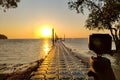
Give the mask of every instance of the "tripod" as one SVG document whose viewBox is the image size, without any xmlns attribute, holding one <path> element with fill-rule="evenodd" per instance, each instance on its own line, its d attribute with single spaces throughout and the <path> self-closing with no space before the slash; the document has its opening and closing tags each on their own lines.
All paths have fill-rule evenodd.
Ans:
<svg viewBox="0 0 120 80">
<path fill-rule="evenodd" d="M 97 53 L 97 57 L 93 57 L 93 55 L 90 59 L 90 69 L 88 73 L 88 76 L 90 76 L 94 77 L 95 80 L 115 80 L 115 76 L 112 69 L 110 60 L 104 57 L 101 56 L 103 55 L 98 55 Z"/>
</svg>

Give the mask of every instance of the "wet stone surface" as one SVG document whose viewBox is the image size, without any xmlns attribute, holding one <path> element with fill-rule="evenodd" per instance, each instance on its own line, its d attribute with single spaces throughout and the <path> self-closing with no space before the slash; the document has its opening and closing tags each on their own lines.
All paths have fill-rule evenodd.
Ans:
<svg viewBox="0 0 120 80">
<path fill-rule="evenodd" d="M 38 68 L 36 71 L 31 74 L 33 76 L 29 79 L 32 80 L 94 80 L 94 79 L 87 76 L 88 69 L 86 64 L 82 62 L 82 61 L 71 54 L 70 51 L 67 50 L 63 45 L 64 44 L 58 43 L 57 43 L 54 50 L 50 52 L 43 62 Z"/>
</svg>

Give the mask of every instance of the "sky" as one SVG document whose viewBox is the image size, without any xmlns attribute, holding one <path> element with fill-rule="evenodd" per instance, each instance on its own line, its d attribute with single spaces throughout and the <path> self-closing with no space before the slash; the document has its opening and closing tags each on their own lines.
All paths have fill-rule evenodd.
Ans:
<svg viewBox="0 0 120 80">
<path fill-rule="evenodd" d="M 53 28 L 54 28 L 56 33 L 59 37 L 63 37 L 64 35 L 64 33 L 67 38 L 85 38 L 89 37 L 89 35 L 93 33 L 97 33 L 99 31 L 90 31 L 87 29 L 86 29 L 84 25 L 88 15 L 87 12 L 83 15 L 84 14 L 76 14 L 78 13 L 74 10 L 69 10 L 67 2 L 70 0 L 21 0 L 21 2 L 19 3 L 17 8 L 13 9 L 8 9 L 7 12 L 3 12 L 3 10 L 0 10 L 0 34 L 4 34 L 10 38 L 10 39 L 15 38 L 41 38 L 40 33 L 41 29 L 46 26 L 47 26 L 52 29 Z"/>
</svg>

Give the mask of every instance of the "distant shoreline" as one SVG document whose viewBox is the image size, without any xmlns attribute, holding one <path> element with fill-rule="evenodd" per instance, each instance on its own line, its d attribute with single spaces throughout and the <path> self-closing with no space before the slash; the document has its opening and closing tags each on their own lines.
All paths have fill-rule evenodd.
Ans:
<svg viewBox="0 0 120 80">
<path fill-rule="evenodd" d="M 0 39 L 8 39 L 8 37 L 3 34 L 0 34 Z"/>
</svg>

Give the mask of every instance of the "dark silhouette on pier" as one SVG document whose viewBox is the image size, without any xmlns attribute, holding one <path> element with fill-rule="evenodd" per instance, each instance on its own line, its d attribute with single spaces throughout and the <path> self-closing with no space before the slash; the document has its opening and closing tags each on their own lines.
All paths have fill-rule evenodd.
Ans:
<svg viewBox="0 0 120 80">
<path fill-rule="evenodd" d="M 108 34 L 92 34 L 91 36 L 90 34 L 89 43 L 89 49 L 94 51 L 96 53 L 97 57 L 91 57 L 90 60 L 90 71 L 88 72 L 88 76 L 93 76 L 95 80 L 115 80 L 115 76 L 112 69 L 110 60 L 104 57 L 101 56 L 104 54 L 110 54 L 111 49 L 112 39 L 110 35 Z"/>
<path fill-rule="evenodd" d="M 88 72 L 88 76 L 93 76 L 95 80 L 116 80 L 115 77 L 115 76 L 112 69 L 110 60 L 104 57 L 98 56 L 100 57 L 91 57 L 90 60 L 90 71 Z"/>
</svg>

